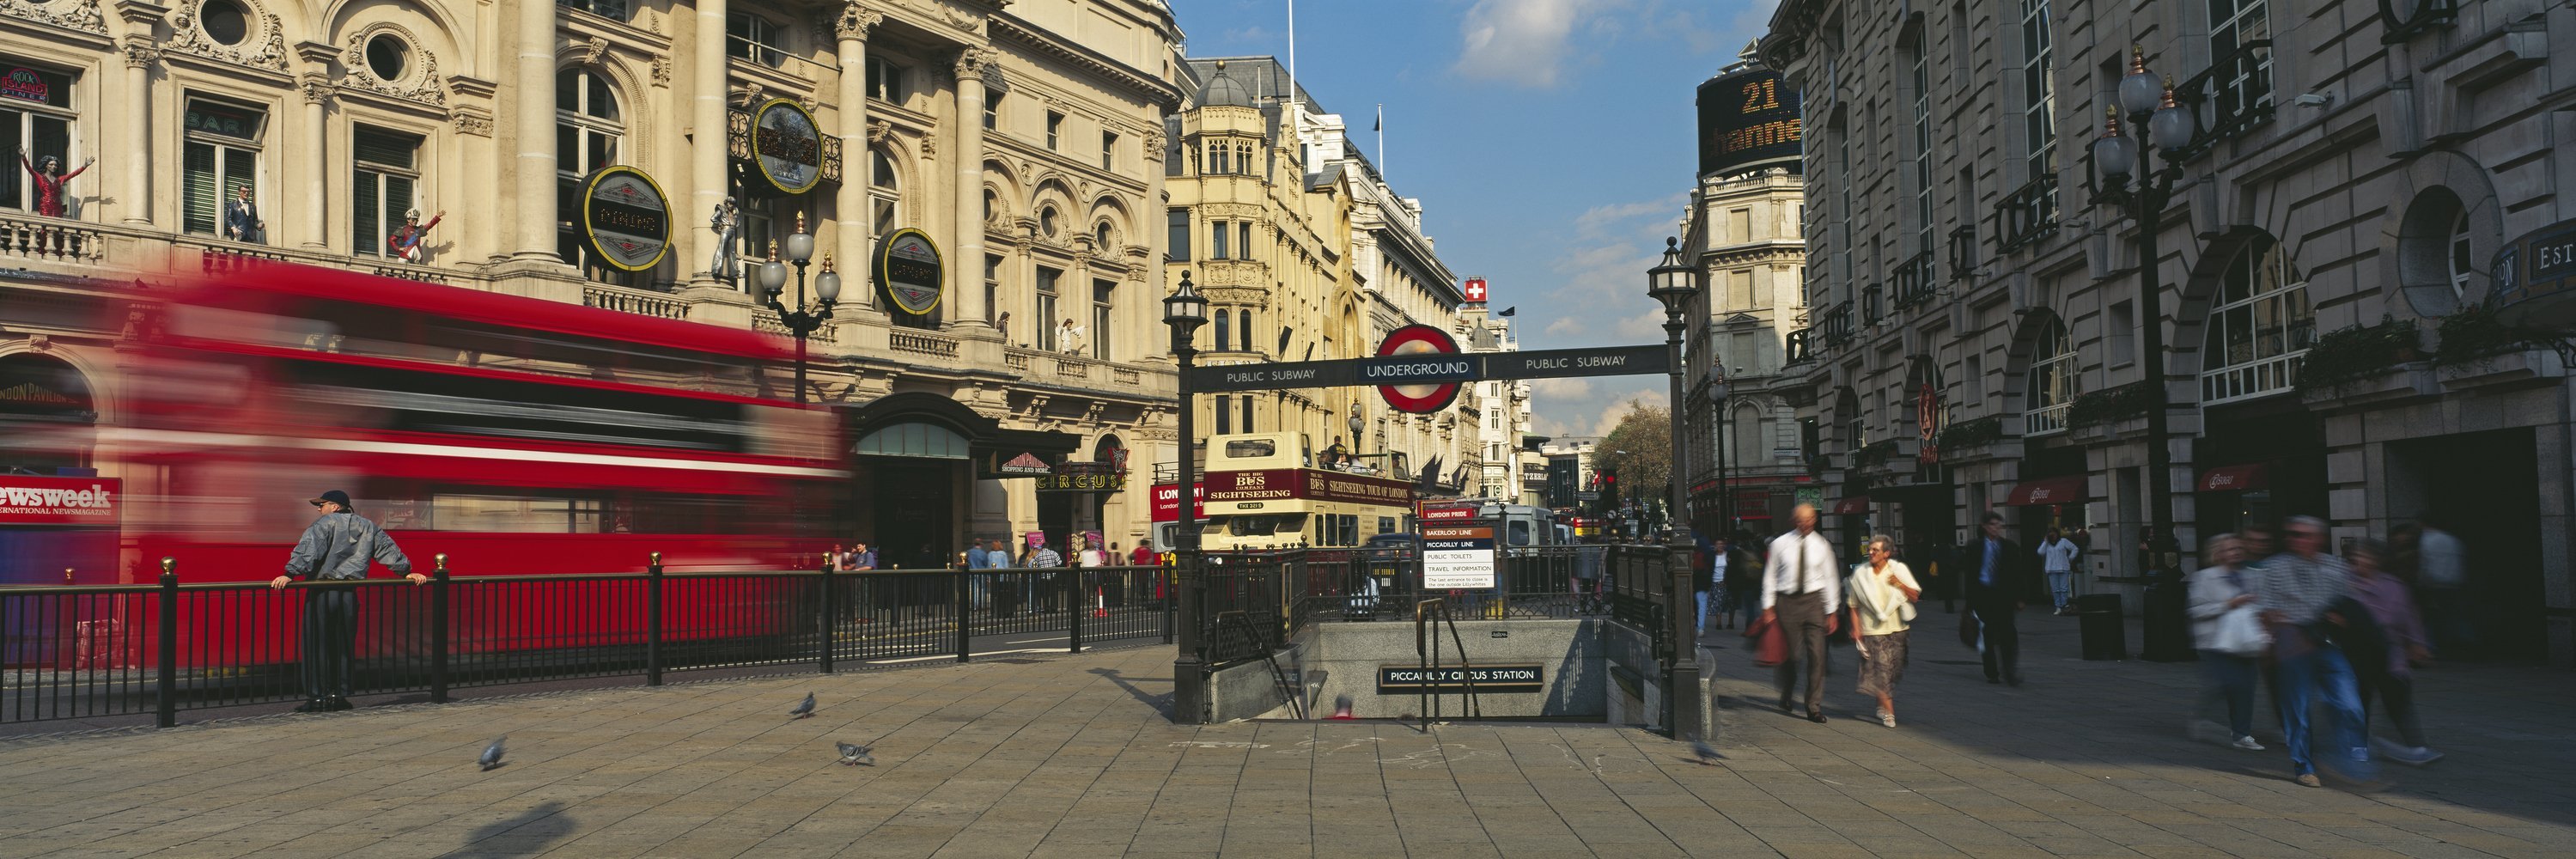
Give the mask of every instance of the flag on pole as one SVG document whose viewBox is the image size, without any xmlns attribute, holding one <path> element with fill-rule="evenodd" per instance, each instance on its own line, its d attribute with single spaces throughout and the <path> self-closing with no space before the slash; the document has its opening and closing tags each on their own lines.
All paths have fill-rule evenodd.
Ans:
<svg viewBox="0 0 2576 859">
<path fill-rule="evenodd" d="M 1517 306 L 1512 306 L 1504 309 L 1497 315 L 1501 317 L 1512 317 L 1516 315 Z"/>
<path fill-rule="evenodd" d="M 1377 105 L 1376 118 L 1373 124 L 1372 132 L 1383 131 L 1383 104 Z"/>
</svg>

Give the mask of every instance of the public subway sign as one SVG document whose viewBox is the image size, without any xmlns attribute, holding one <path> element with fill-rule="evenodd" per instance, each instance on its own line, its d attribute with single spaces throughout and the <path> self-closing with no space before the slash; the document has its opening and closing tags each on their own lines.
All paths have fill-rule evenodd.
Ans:
<svg viewBox="0 0 2576 859">
<path fill-rule="evenodd" d="M 1799 94 L 1775 71 L 1749 70 L 1711 79 L 1697 89 L 1700 174 L 1737 173 L 1772 166 L 1783 167 L 1794 173 L 1801 170 L 1802 119 Z"/>
<path fill-rule="evenodd" d="M 1382 665 L 1378 667 L 1377 690 L 1380 694 L 1414 694 L 1422 692 L 1466 692 L 1471 684 L 1476 693 L 1541 692 L 1545 690 L 1543 666 L 1538 664 L 1509 664 L 1427 668 L 1417 665 Z"/>
<path fill-rule="evenodd" d="M 822 140 L 815 118 L 794 100 L 774 97 L 755 108 L 751 138 L 752 160 L 770 184 L 784 194 L 799 195 L 811 190 L 822 180 Z"/>
<path fill-rule="evenodd" d="M 113 526 L 118 524 L 122 507 L 121 481 L 113 478 L 77 478 L 0 475 L 0 525 L 82 525 Z"/>
<path fill-rule="evenodd" d="M 670 247 L 671 225 L 668 197 L 645 172 L 620 164 L 600 169 L 591 176 L 584 196 L 583 235 L 606 264 L 624 271 L 643 271 L 654 267 Z"/>
<path fill-rule="evenodd" d="M 1243 365 L 1201 366 L 1189 370 L 1190 390 L 1200 393 L 1258 390 L 1396 385 L 1415 386 L 1421 383 L 1437 383 L 1441 387 L 1454 387 L 1456 383 L 1477 380 L 1660 374 L 1668 370 L 1666 346 L 1654 345 L 1461 354 L 1447 353 L 1393 355 L 1386 357 Z"/>
</svg>

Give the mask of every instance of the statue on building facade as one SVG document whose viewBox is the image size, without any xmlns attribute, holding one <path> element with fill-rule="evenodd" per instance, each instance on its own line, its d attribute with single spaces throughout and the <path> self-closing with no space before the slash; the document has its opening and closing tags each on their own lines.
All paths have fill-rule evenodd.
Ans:
<svg viewBox="0 0 2576 859">
<path fill-rule="evenodd" d="M 730 285 L 738 283 L 740 265 L 737 249 L 740 225 L 740 214 L 735 200 L 728 196 L 718 204 L 711 216 L 710 227 L 717 237 L 708 275 L 719 281 Z"/>
<path fill-rule="evenodd" d="M 245 184 L 237 190 L 236 199 L 227 205 L 225 217 L 225 231 L 227 236 L 237 242 L 265 244 L 265 222 L 258 214 L 251 186 Z"/>
<path fill-rule="evenodd" d="M 54 156 L 45 156 L 40 165 L 31 162 L 22 146 L 18 152 L 23 167 L 32 178 L 38 194 L 35 209 L 38 214 L 53 217 L 64 217 L 67 209 L 66 183 L 95 164 L 95 158 L 89 159 L 79 168 L 68 174 L 62 172 L 60 159 Z"/>
<path fill-rule="evenodd" d="M 406 212 L 403 225 L 396 229 L 388 238 L 388 248 L 395 256 L 408 263 L 419 263 L 422 255 L 422 245 L 426 232 L 437 225 L 443 219 L 445 212 L 441 209 L 427 224 L 419 223 L 420 211 L 415 207 Z"/>
</svg>

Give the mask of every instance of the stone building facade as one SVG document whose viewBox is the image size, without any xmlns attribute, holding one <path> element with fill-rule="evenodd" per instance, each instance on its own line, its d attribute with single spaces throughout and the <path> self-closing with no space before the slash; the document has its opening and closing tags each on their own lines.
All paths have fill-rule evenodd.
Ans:
<svg viewBox="0 0 2576 859">
<path fill-rule="evenodd" d="M 2483 312 L 2500 275 L 2491 261 L 2526 236 L 2576 217 L 2576 162 L 2563 142 L 2576 136 L 2576 64 L 2549 57 L 2546 42 L 2576 32 L 2576 6 L 2532 0 L 2450 4 L 2261 0 L 2113 5 L 2093 0 L 1973 0 L 1922 4 L 1787 0 L 1760 51 L 1804 96 L 1810 323 L 1791 337 L 1826 484 L 1865 514 L 1828 518 L 1836 528 L 1896 531 L 1907 547 L 1957 542 L 1985 510 L 2000 509 L 2025 540 L 2052 526 L 2085 527 L 2087 551 L 2078 591 L 2120 593 L 2139 604 L 2137 544 L 2154 481 L 2167 481 L 2185 553 L 2202 537 L 2299 513 L 2326 517 L 2339 541 L 2388 536 L 2396 526 L 2428 514 L 2462 539 L 2472 560 L 2461 615 L 2480 619 L 2468 655 L 2576 663 L 2576 563 L 2571 563 L 2571 394 L 2561 354 L 2497 328 Z M 2191 144 L 2173 152 L 2180 172 L 2150 260 L 2140 261 L 2139 222 L 2097 196 L 2091 148 L 2135 47 L 2195 117 Z M 2144 414 L 2163 408 L 2171 428 L 2169 473 L 2149 474 Z M 2148 325 L 2163 333 L 2165 355 L 2143 354 Z M 2155 283 L 2161 312 L 2146 318 L 2142 280 Z"/>
<path fill-rule="evenodd" d="M 1173 379 L 1159 321 L 1163 116 L 1180 105 L 1179 30 L 1162 0 L 1011 3 L 1006 0 L 863 0 L 825 3 L 587 0 L 496 4 L 362 0 L 317 6 L 262 0 L 41 0 L 0 5 L 0 62 L 19 85 L 0 104 L 10 141 L 91 169 L 71 180 L 72 207 L 61 219 L 36 214 L 26 182 L 0 186 L 1 370 L 72 379 L 97 423 L 114 424 L 121 396 L 97 310 L 108 285 L 261 259 L 340 268 L 724 326 L 785 330 L 737 279 L 716 271 L 710 213 L 727 197 L 741 198 L 747 258 L 792 230 L 799 215 L 853 284 L 831 322 L 814 334 L 810 397 L 839 410 L 853 435 L 912 421 L 1061 434 L 1049 456 L 1089 460 L 1128 446 L 1171 450 Z M 954 463 L 932 468 L 861 456 L 848 529 L 861 539 L 898 529 L 951 549 L 969 535 L 1096 529 L 1133 537 L 1146 532 L 1145 481 L 1120 492 L 1041 497 L 1026 481 L 982 479 Z M 610 164 L 655 176 L 672 203 L 672 250 L 651 270 L 628 273 L 598 263 L 557 208 L 560 194 Z M 817 120 L 827 163 L 825 180 L 801 196 L 750 194 L 738 151 L 746 108 L 777 97 L 797 102 Z M 923 317 L 892 310 L 862 275 L 878 238 L 901 227 L 922 229 L 943 251 L 948 281 L 937 309 Z M 446 214 L 415 262 L 392 258 L 381 236 L 410 207 Z M 247 187 L 267 223 L 257 242 L 226 235 L 220 208 Z M 1049 339 L 1066 318 L 1082 329 L 1079 349 Z"/>
</svg>

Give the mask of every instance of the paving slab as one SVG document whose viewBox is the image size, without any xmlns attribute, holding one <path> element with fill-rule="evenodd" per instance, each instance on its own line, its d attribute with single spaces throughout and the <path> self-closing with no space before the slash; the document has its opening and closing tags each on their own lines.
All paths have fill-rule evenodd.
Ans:
<svg viewBox="0 0 2576 859">
<path fill-rule="evenodd" d="M 1171 651 L 1157 647 L 891 671 L 730 679 L 500 695 L 444 705 L 390 704 L 337 714 L 240 717 L 161 730 L 121 729 L 0 737 L 0 856 L 846 856 L 885 857 L 1740 856 L 2532 856 L 2576 853 L 2576 720 L 2564 706 L 2568 673 L 2529 667 L 2439 665 L 2418 680 L 2426 724 L 2451 758 L 2427 770 L 2395 769 L 2385 785 L 2318 790 L 2295 786 L 2267 718 L 2256 733 L 2275 749 L 2251 754 L 2183 738 L 2183 708 L 2197 687 L 2197 665 L 2075 660 L 2074 620 L 2035 616 L 2026 621 L 2028 683 L 2019 689 L 1984 684 L 1970 654 L 1935 643 L 1918 653 L 1899 695 L 1902 727 L 1882 728 L 1852 691 L 1851 652 L 1837 649 L 1824 726 L 1778 713 L 1769 674 L 1726 645 L 1702 651 L 1726 759 L 1702 765 L 1680 744 L 1636 727 L 1496 723 L 1278 722 L 1176 727 L 1166 719 Z M 876 767 L 838 766 L 832 740 L 875 743 Z M 510 736 L 509 765 L 484 773 L 470 763 L 486 741 Z M 823 703 L 813 719 L 789 720 L 784 710 L 809 691 Z"/>
</svg>

